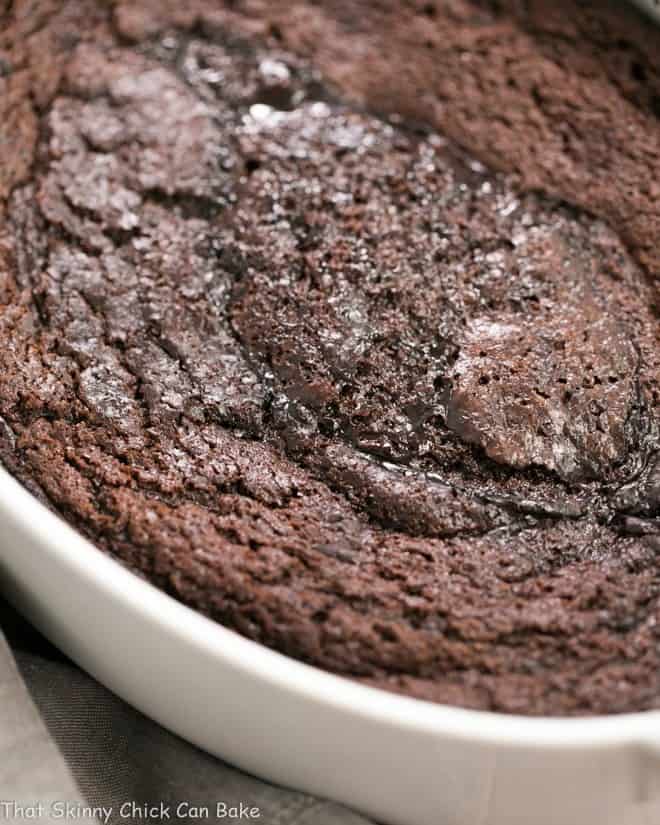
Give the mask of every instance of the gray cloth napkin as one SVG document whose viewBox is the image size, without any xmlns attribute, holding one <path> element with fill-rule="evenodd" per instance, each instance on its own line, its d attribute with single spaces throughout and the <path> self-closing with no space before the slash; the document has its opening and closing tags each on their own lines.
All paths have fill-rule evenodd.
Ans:
<svg viewBox="0 0 660 825">
<path fill-rule="evenodd" d="M 0 822 L 73 822 L 84 825 L 133 825 L 137 823 L 257 823 L 261 825 L 370 825 L 367 819 L 337 804 L 272 785 L 248 775 L 212 757 L 161 728 L 116 697 L 66 659 L 4 603 L 0 601 L 0 625 L 7 639 L 0 633 Z M 39 819 L 31 816 L 41 804 Z M 85 809 L 98 808 L 91 817 Z"/>
</svg>

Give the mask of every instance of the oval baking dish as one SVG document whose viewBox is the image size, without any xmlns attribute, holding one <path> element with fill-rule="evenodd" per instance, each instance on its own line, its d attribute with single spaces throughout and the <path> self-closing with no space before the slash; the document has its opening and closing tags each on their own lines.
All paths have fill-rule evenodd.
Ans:
<svg viewBox="0 0 660 825">
<path fill-rule="evenodd" d="M 0 586 L 17 608 L 72 659 L 133 706 L 199 747 L 266 779 L 340 801 L 391 825 L 645 825 L 660 822 L 660 711 L 581 719 L 526 718 L 453 708 L 402 697 L 351 682 L 297 662 L 250 641 L 210 621 L 157 590 L 103 554 L 42 505 L 4 471 L 0 469 Z"/>
<path fill-rule="evenodd" d="M 660 711 L 579 718 L 529 717 L 470 710 L 429 702 L 379 690 L 298 662 L 256 643 L 207 618 L 165 594 L 100 551 L 33 496 L 0 467 L 0 589 L 19 610 L 72 659 L 118 695 L 161 724 L 205 750 L 269 780 L 340 801 L 384 823 L 396 825 L 606 825 L 656 825 L 660 822 Z M 156 70 L 141 75 L 141 82 L 113 82 L 114 104 L 105 110 L 101 104 L 85 123 L 84 140 L 79 136 L 84 152 L 100 145 L 111 157 L 102 160 L 98 181 L 102 190 L 115 159 L 117 123 L 112 117 L 127 98 L 158 98 L 153 89 L 165 90 L 164 100 L 178 100 L 164 75 Z M 541 94 L 536 102 L 540 119 L 548 117 L 547 142 L 539 148 L 531 128 L 533 154 L 552 158 L 553 141 L 558 135 L 564 140 L 564 154 L 558 153 L 574 173 L 584 155 L 590 155 L 590 144 L 571 141 L 570 129 L 559 135 L 569 117 L 560 106 L 556 113 L 550 96 L 547 100 Z M 635 36 L 620 39 L 626 60 L 622 58 L 621 107 L 635 95 L 622 80 L 643 85 L 649 118 L 655 117 L 655 98 L 650 78 L 656 76 L 652 57 L 639 62 Z M 244 118 L 251 130 L 257 122 L 282 119 L 277 105 L 287 108 L 295 96 L 282 102 L 282 90 L 278 84 L 289 70 L 277 61 L 265 60 L 258 65 L 267 82 L 268 99 L 276 108 L 261 101 L 250 106 Z M 5 176 L 0 169 L 0 193 L 29 174 L 27 139 L 18 120 L 13 125 L 7 117 L 10 128 L 9 153 Z M 67 126 L 66 107 L 63 103 L 53 136 L 46 128 L 37 129 L 37 118 L 30 106 L 24 120 L 33 131 L 34 143 L 51 141 L 54 154 L 78 151 Z M 127 189 L 118 189 L 120 217 L 108 235 L 119 244 L 130 241 L 137 217 L 131 211 L 139 199 Z M 631 156 L 644 156 L 644 164 L 655 155 L 627 146 L 633 139 L 636 120 L 627 121 L 604 107 L 598 116 L 613 128 L 614 143 L 627 148 Z M 606 327 L 600 338 L 600 352 L 610 351 L 625 364 L 633 364 L 633 344 L 613 327 Z M 488 337 L 496 354 L 501 330 L 513 337 L 509 328 L 494 324 L 488 327 L 476 324 L 474 342 L 480 359 L 490 358 L 490 349 L 482 341 Z M 156 201 L 154 209 L 168 204 L 167 183 L 158 178 L 162 165 L 140 155 L 141 173 L 147 168 L 155 176 L 149 189 Z M 95 81 L 85 59 L 80 63 L 82 90 L 76 104 L 85 114 L 95 108 L 88 103 L 95 98 Z M 497 370 L 492 383 L 488 374 L 471 374 L 469 362 L 463 380 L 470 389 L 499 398 L 494 386 L 501 379 Z M 19 73 L 25 79 L 32 72 L 17 58 L 15 67 L 0 54 L 0 88 L 8 88 Z M 511 433 L 505 418 L 505 439 L 477 442 L 497 456 L 508 449 L 517 455 L 518 442 L 525 440 Z M 540 3 L 536 9 L 542 38 L 556 36 L 558 53 L 565 45 L 561 31 L 550 33 L 555 22 Z M 131 4 L 124 2 L 126 43 L 133 28 L 145 27 L 145 38 L 150 38 L 149 16 L 132 15 Z M 576 84 L 570 88 L 581 92 L 584 79 L 586 98 L 600 101 L 598 84 L 590 85 L 579 52 Z M 156 127 L 147 117 L 142 126 L 144 134 L 179 135 L 180 123 L 174 119 L 167 125 L 156 118 Z M 107 397 L 103 371 L 87 375 L 88 388 L 100 404 Z M 554 472 L 556 461 L 574 455 L 566 446 L 566 439 L 558 439 L 560 449 L 543 453 L 541 457 Z M 641 226 L 648 209 L 631 207 L 630 213 L 620 213 L 621 225 L 634 223 L 643 237 Z M 202 61 L 198 80 L 209 95 L 219 76 Z M 528 383 L 538 389 L 537 378 L 545 380 L 546 362 L 537 352 Z M 477 430 L 490 433 L 495 406 L 486 403 L 481 409 Z M 82 219 L 95 211 L 96 184 L 87 180 Z M 623 185 L 606 196 L 601 212 L 605 219 L 625 194 Z M 429 4 L 419 5 L 420 26 L 432 26 L 439 7 Z M 184 189 L 188 184 L 185 154 L 173 139 L 174 153 Z M 83 166 L 73 166 L 59 175 L 64 194 L 71 178 L 74 189 Z M 515 142 L 510 131 L 504 140 L 509 154 L 502 167 L 517 168 L 517 154 L 510 146 Z M 635 0 L 652 17 L 660 20 L 659 0 Z M 438 53 L 432 39 L 425 40 L 424 52 L 437 72 Z M 595 317 L 606 317 L 605 305 L 594 301 L 591 315 L 585 314 L 585 330 Z M 613 391 L 618 379 L 613 374 L 604 382 L 597 378 L 600 396 Z M 554 169 L 545 169 L 539 188 L 554 191 Z M 208 205 L 203 195 L 190 209 L 190 217 L 200 219 Z M 209 145 L 221 143 L 211 120 L 201 119 L 210 130 L 204 139 Z M 175 50 L 176 38 L 165 36 L 159 46 L 171 57 Z M 638 386 L 631 380 L 628 395 L 622 385 L 617 391 L 626 399 L 637 399 Z M 310 110 L 321 117 L 331 109 L 320 97 Z M 635 14 L 636 26 L 653 35 L 652 25 L 641 15 Z M 32 78 L 35 110 L 48 107 L 39 102 L 40 83 Z M 141 117 L 149 107 L 143 100 L 127 112 L 134 120 L 137 112 Z M 656 673 L 652 665 L 638 681 L 645 690 Z M 531 458 L 525 454 L 523 464 L 538 461 L 537 438 L 532 438 Z M 245 167 L 249 175 L 258 170 L 261 161 L 249 157 Z M 466 61 L 443 74 L 455 80 L 462 73 Z M 611 4 L 606 11 L 614 17 L 623 10 L 631 13 L 630 7 Z M 615 673 L 604 692 L 616 698 L 617 678 Z M 60 31 L 57 42 L 63 52 L 69 51 L 70 43 Z M 472 118 L 485 108 L 484 97 L 473 103 Z M 179 101 L 182 112 L 204 112 L 190 107 L 184 95 Z M 87 314 L 95 315 L 94 292 L 90 301 L 85 291 Z M 589 415 L 600 416 L 602 411 L 596 400 L 588 407 Z M 506 217 L 517 208 L 517 200 L 499 210 Z M 403 488 L 395 485 L 396 496 L 386 500 L 385 512 L 395 497 L 398 504 Z M 596 126 L 595 155 L 599 153 L 602 126 Z M 37 198 L 49 206 L 48 187 L 40 190 Z M 589 554 L 595 549 L 588 536 L 579 535 Z M 440 97 L 433 101 L 440 119 L 445 106 Z M 93 223 L 83 223 L 75 228 L 83 237 Z M 490 182 L 485 182 L 480 191 L 494 198 Z M 404 25 L 403 42 L 417 44 Z M 571 318 L 582 318 L 582 297 Z M 591 25 L 567 15 L 568 25 Z M 18 391 L 16 407 L 30 410 Z M 600 166 L 594 171 L 588 163 L 585 169 L 600 181 Z M 144 77 L 156 84 L 143 95 Z M 438 391 L 445 386 L 439 374 L 432 384 Z M 245 330 L 250 330 L 252 315 L 245 309 Z M 529 430 L 536 436 L 547 436 L 543 426 Z M 557 76 L 546 66 L 549 75 L 540 78 L 540 85 Z M 610 68 L 617 89 L 620 78 L 614 64 Z M 540 391 L 537 406 L 544 409 L 547 396 Z M 616 24 L 611 30 L 615 39 L 625 32 Z M 45 60 L 44 77 L 56 74 Z M 577 578 L 576 588 L 581 596 L 584 590 L 583 579 Z M 339 193 L 338 206 L 346 205 L 347 193 Z M 612 415 L 610 430 L 625 417 Z M 470 48 L 452 50 L 469 59 Z M 67 504 L 54 500 L 55 507 L 67 513 Z M 558 468 L 568 476 L 571 467 L 565 462 Z M 268 339 L 270 327 L 253 337 Z M 175 245 L 171 258 L 185 258 Z M 185 526 L 195 523 L 195 516 L 185 515 Z M 507 662 L 502 670 L 506 679 L 512 675 Z M 57 210 L 51 227 L 59 226 L 60 214 Z M 466 422 L 458 414 L 453 422 L 456 427 Z M 41 155 L 36 151 L 34 168 L 38 171 Z M 33 49 L 47 53 L 35 38 Z M 25 37 L 29 40 L 31 20 L 27 19 Z M 570 431 L 570 415 L 560 426 Z M 67 24 L 72 43 L 73 15 Z M 527 357 L 533 349 L 521 347 L 522 357 Z M 414 247 L 414 240 L 406 235 L 407 249 Z M 586 268 L 586 282 L 590 282 L 594 271 Z M 467 429 L 463 432 L 467 441 L 476 439 Z M 351 320 L 366 325 L 358 312 Z M 540 634 L 547 633 L 543 620 L 539 620 Z M 585 12 L 586 20 L 594 9 L 587 3 Z M 37 448 L 42 444 L 40 430 L 35 437 Z M 633 517 L 631 530 L 642 530 Z M 574 640 L 570 630 L 566 635 L 569 647 Z M 658 651 L 653 636 L 648 649 Z M 59 471 L 45 461 L 55 478 Z M 69 275 L 65 265 L 55 274 Z M 570 248 L 584 250 L 581 240 Z M 617 168 L 617 163 L 608 157 L 609 168 Z M 99 125 L 96 121 L 99 112 L 106 112 Z M 631 303 L 626 317 L 636 315 Z M 258 463 L 258 459 L 248 457 L 245 464 Z M 425 196 L 433 197 L 433 189 L 424 189 Z M 27 340 L 32 333 L 26 324 L 24 332 Z M 381 166 L 373 176 L 380 182 Z M 525 508 L 538 505 L 525 499 Z M 63 81 L 75 85 L 74 75 Z M 86 352 L 80 352 L 81 363 L 85 364 Z M 258 212 L 246 210 L 250 220 Z M 581 688 L 585 682 L 579 677 L 575 683 Z M 486 168 L 475 162 L 473 171 Z M 570 401 L 572 392 L 560 393 Z M 334 545 L 321 544 L 332 553 Z M 445 31 L 453 32 L 453 19 Z M 61 436 L 61 443 L 68 445 L 67 436 Z M 216 587 L 215 593 L 224 593 L 223 587 Z M 356 673 L 348 665 L 343 672 Z M 569 112 L 573 103 L 569 89 Z M 219 250 L 209 245 L 215 257 Z M 180 274 L 178 270 L 172 277 L 176 282 Z M 626 592 L 626 583 L 616 582 Z M 197 121 L 189 132 L 196 133 Z M 34 58 L 31 51 L 25 65 Z M 74 2 L 69 8 L 80 11 Z M 189 9 L 184 3 L 183 18 Z M 113 203 L 109 220 L 114 219 Z M 532 289 L 531 299 L 539 300 Z M 621 513 L 630 513 L 622 504 Z M 517 86 L 512 76 L 509 86 Z M 339 136 L 346 140 L 345 128 Z M 503 128 L 516 128 L 504 122 Z M 22 46 L 22 35 L 15 40 Z M 652 186 L 645 195 L 652 197 Z M 472 416 L 469 404 L 463 405 Z M 499 104 L 498 93 L 492 97 Z M 25 443 L 16 437 L 15 444 Z M 316 90 L 315 80 L 309 87 Z M 472 22 L 470 6 L 467 15 Z"/>
</svg>

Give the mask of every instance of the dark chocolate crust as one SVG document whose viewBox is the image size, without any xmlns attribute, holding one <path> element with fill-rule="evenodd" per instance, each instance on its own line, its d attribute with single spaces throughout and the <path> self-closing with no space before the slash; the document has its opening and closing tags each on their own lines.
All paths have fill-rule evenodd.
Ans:
<svg viewBox="0 0 660 825">
<path fill-rule="evenodd" d="M 509 713 L 574 715 L 660 708 L 660 505 L 658 296 L 660 32 L 620 3 L 558 2 L 318 3 L 15 2 L 0 15 L 0 110 L 6 130 L 0 157 L 0 456 L 13 475 L 108 553 L 179 599 L 241 633 L 289 655 L 369 684 L 436 701 Z"/>
</svg>

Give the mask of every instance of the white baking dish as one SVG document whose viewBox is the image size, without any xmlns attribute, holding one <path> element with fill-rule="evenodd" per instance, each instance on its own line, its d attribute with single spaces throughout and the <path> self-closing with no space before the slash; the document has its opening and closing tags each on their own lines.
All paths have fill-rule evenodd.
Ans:
<svg viewBox="0 0 660 825">
<path fill-rule="evenodd" d="M 135 707 L 193 743 L 253 773 L 276 782 L 341 801 L 385 823 L 397 825 L 658 825 L 660 821 L 660 712 L 574 720 L 523 718 L 440 706 L 368 688 L 299 663 L 245 639 L 186 608 L 102 554 L 0 469 L 0 588 L 42 632 L 86 670 Z"/>
<path fill-rule="evenodd" d="M 634 0 L 634 2 L 652 16 L 656 21 L 660 21 L 660 0 Z"/>
</svg>

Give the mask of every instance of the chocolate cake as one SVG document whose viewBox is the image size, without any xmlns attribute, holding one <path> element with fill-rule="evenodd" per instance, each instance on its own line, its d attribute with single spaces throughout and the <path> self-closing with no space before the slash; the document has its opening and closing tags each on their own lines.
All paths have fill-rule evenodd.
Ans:
<svg viewBox="0 0 660 825">
<path fill-rule="evenodd" d="M 660 708 L 660 322 L 660 33 L 631 6 L 612 0 L 275 1 L 16 0 L 0 6 L 0 459 L 24 485 L 102 549 L 181 601 L 237 632 L 297 659 L 374 686 L 433 701 L 513 714 L 586 715 Z"/>
</svg>

